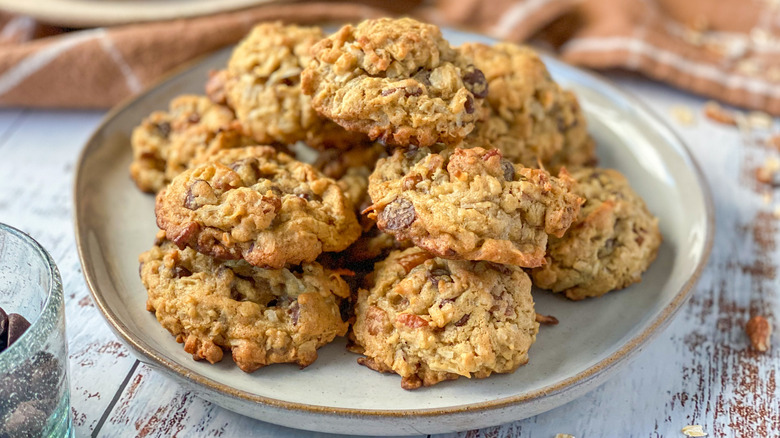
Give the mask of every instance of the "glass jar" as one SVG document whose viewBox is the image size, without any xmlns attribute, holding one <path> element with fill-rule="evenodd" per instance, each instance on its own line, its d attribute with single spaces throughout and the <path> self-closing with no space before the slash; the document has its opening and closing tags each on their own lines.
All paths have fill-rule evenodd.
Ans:
<svg viewBox="0 0 780 438">
<path fill-rule="evenodd" d="M 69 393 L 67 341 L 65 335 L 63 293 L 60 275 L 52 258 L 36 241 L 20 231 L 0 223 L 0 305 L 7 314 L 16 313 L 25 317 L 32 324 L 15 342 L 0 353 L 0 437 L 25 437 L 29 436 L 60 437 L 72 436 Z"/>
</svg>

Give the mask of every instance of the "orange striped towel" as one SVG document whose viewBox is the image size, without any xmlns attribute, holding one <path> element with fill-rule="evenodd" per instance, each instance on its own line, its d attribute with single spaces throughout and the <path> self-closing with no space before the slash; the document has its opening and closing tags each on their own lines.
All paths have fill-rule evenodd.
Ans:
<svg viewBox="0 0 780 438">
<path fill-rule="evenodd" d="M 635 70 L 684 89 L 739 106 L 763 110 L 780 116 L 780 0 L 528 0 L 396 0 L 389 2 L 368 0 L 358 3 L 320 2 L 269 4 L 237 12 L 181 20 L 72 31 L 39 24 L 32 19 L 0 13 L 0 106 L 106 108 L 154 83 L 162 74 L 193 58 L 237 42 L 257 21 L 278 19 L 300 23 L 341 22 L 386 15 L 410 15 L 441 25 L 468 29 L 509 41 L 544 40 L 558 48 L 561 57 L 571 63 L 596 69 L 621 68 Z"/>
<path fill-rule="evenodd" d="M 766 111 L 780 116 L 780 0 L 587 0 L 577 12 L 582 24 L 561 47 L 561 56 L 568 62 L 596 69 L 620 67 L 637 71 L 680 88 L 738 106 Z"/>
</svg>

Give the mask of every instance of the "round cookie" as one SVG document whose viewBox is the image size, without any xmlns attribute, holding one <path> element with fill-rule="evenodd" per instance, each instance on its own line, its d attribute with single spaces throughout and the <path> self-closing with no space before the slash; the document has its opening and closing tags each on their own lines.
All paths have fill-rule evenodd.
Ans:
<svg viewBox="0 0 780 438">
<path fill-rule="evenodd" d="M 382 18 L 365 21 L 356 26 L 346 25 L 334 34 L 316 44 L 312 50 L 314 59 L 302 73 L 302 88 L 304 93 L 312 96 L 312 105 L 318 112 L 349 130 L 366 133 L 372 139 L 380 139 L 387 144 L 428 146 L 437 142 L 456 143 L 470 133 L 480 116 L 479 109 L 488 90 L 483 74 L 444 40 L 438 27 L 407 18 L 399 19 Z"/>
<path fill-rule="evenodd" d="M 369 180 L 369 194 L 373 202 L 370 208 L 376 216 L 378 228 L 402 240 L 409 240 L 439 257 L 452 259 L 483 260 L 526 267 L 542 266 L 548 235 L 561 236 L 576 218 L 582 199 L 570 192 L 573 181 L 563 169 L 557 178 L 543 170 L 526 168 L 503 159 L 500 151 L 476 147 L 468 149 L 426 149 L 396 151 L 391 157 L 379 161 Z"/>
<path fill-rule="evenodd" d="M 581 169 L 571 175 L 578 182 L 573 191 L 586 200 L 576 221 L 563 237 L 551 237 L 548 244 L 547 264 L 531 271 L 535 285 L 541 288 L 564 293 L 567 298 L 574 300 L 600 296 L 612 290 L 624 288 L 641 280 L 641 275 L 656 257 L 662 238 L 658 226 L 658 220 L 648 211 L 644 202 L 631 188 L 625 177 L 614 169 Z"/>
<path fill-rule="evenodd" d="M 212 157 L 211 161 L 188 170 L 176 177 L 169 186 L 158 194 L 156 201 L 157 225 L 181 248 L 189 246 L 202 253 L 222 259 L 244 259 L 255 266 L 276 268 L 312 261 L 323 251 L 342 251 L 358 238 L 361 231 L 351 203 L 334 180 L 325 177 L 312 166 L 298 161 L 266 145 L 220 152 Z"/>
<path fill-rule="evenodd" d="M 247 132 L 260 144 L 276 143 L 287 144 L 303 141 L 313 147 L 346 147 L 365 141 L 365 136 L 348 132 L 334 123 L 319 116 L 311 107 L 311 98 L 301 92 L 300 74 L 311 58 L 310 53 L 311 47 L 325 36 L 320 28 L 314 27 L 286 26 L 279 22 L 258 24 L 235 49 L 229 61 L 227 70 L 212 76 L 207 86 L 209 94 L 216 101 L 223 100 L 233 109 Z"/>
<path fill-rule="evenodd" d="M 521 268 L 484 262 L 456 261 L 436 258 L 418 247 L 395 252 L 384 261 L 377 264 L 372 285 L 369 289 L 361 289 L 358 294 L 352 336 L 356 346 L 355 351 L 365 355 L 358 362 L 380 372 L 395 372 L 402 377 L 401 386 L 405 389 L 414 389 L 463 376 L 484 378 L 493 373 L 508 373 L 528 362 L 528 350 L 535 340 L 539 325 L 536 321 L 530 280 Z"/>
<path fill-rule="evenodd" d="M 231 351 L 234 362 L 245 372 L 252 372 L 261 367 L 275 363 L 295 363 L 304 368 L 318 358 L 315 350 L 347 332 L 347 323 L 342 320 L 340 306 L 342 299 L 349 297 L 349 288 L 339 275 L 315 263 L 307 263 L 295 268 L 275 270 L 257 268 L 243 261 L 220 261 L 187 248 L 180 251 L 171 241 L 159 240 L 153 248 L 139 257 L 141 279 L 148 292 L 147 310 L 154 312 L 161 325 L 184 344 L 184 349 L 196 359 L 205 359 L 214 364 L 223 358 L 223 350 Z"/>
<path fill-rule="evenodd" d="M 130 167 L 131 176 L 141 191 L 154 193 L 162 189 L 177 175 L 190 167 L 192 161 L 200 156 L 217 150 L 244 146 L 255 143 L 236 129 L 236 121 L 233 112 L 227 107 L 213 103 L 207 97 L 191 95 L 183 95 L 172 100 L 168 111 L 156 111 L 143 120 L 141 124 L 133 130 L 131 141 L 133 152 L 133 161 Z"/>
<path fill-rule="evenodd" d="M 527 47 L 508 43 L 499 43 L 493 46 L 477 43 L 469 43 L 458 48 L 464 55 L 471 58 L 476 66 L 483 72 L 488 83 L 488 95 L 484 102 L 485 120 L 479 124 L 466 141 L 470 144 L 497 147 L 509 161 L 529 167 L 543 166 L 552 171 L 557 171 L 563 166 L 575 167 L 595 164 L 594 140 L 587 133 L 586 121 L 576 98 L 571 92 L 563 90 L 551 77 L 544 64 L 535 51 Z"/>
</svg>

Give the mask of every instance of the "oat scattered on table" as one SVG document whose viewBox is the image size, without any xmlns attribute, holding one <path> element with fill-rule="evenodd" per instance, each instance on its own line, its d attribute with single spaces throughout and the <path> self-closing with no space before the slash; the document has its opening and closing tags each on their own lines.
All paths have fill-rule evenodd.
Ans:
<svg viewBox="0 0 780 438">
<path fill-rule="evenodd" d="M 689 107 L 680 105 L 676 105 L 671 108 L 671 114 L 674 119 L 681 124 L 685 126 L 691 126 L 695 124 L 696 120 L 695 116 L 692 111 Z"/>
<path fill-rule="evenodd" d="M 703 431 L 702 425 L 689 425 L 682 428 L 682 433 L 689 437 L 702 437 L 707 436 L 707 433 Z"/>
</svg>

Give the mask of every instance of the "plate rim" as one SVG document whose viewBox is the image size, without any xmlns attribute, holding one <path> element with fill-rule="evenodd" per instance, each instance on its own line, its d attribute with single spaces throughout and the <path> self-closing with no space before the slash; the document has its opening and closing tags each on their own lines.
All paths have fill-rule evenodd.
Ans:
<svg viewBox="0 0 780 438">
<path fill-rule="evenodd" d="M 278 2 L 278 0 L 222 0 L 215 2 L 196 0 L 185 2 L 164 3 L 149 1 L 135 2 L 109 1 L 94 2 L 50 0 L 41 0 L 22 2 L 15 0 L 0 0 L 0 8 L 13 13 L 29 16 L 50 24 L 81 27 L 104 26 L 161 21 L 202 16 L 212 14 L 236 11 L 271 2 Z"/>
<path fill-rule="evenodd" d="M 711 190 L 698 162 L 678 133 L 651 108 L 631 93 L 598 74 L 566 63 L 542 51 L 538 51 L 546 64 L 551 61 L 571 69 L 608 88 L 645 113 L 653 123 L 662 127 L 680 146 L 680 152 L 688 162 L 703 195 L 704 211 L 706 217 L 703 249 L 693 272 L 670 301 L 650 324 L 610 355 L 584 370 L 557 383 L 526 393 L 489 401 L 439 408 L 409 409 L 368 409 L 322 406 L 281 400 L 250 393 L 216 381 L 167 359 L 156 352 L 149 343 L 137 338 L 119 319 L 107 304 L 99 291 L 94 273 L 86 267 L 86 230 L 82 233 L 81 226 L 78 189 L 84 176 L 82 170 L 88 157 L 97 144 L 97 139 L 103 132 L 106 126 L 139 99 L 190 70 L 207 59 L 232 49 L 231 46 L 199 57 L 166 74 L 138 95 L 129 97 L 108 111 L 85 143 L 78 158 L 73 185 L 75 239 L 80 263 L 88 288 L 97 308 L 112 330 L 118 336 L 138 354 L 147 359 L 141 361 L 161 369 L 167 373 L 174 373 L 173 377 L 186 380 L 232 398 L 257 403 L 268 407 L 313 414 L 376 418 L 432 417 L 463 413 L 485 412 L 533 402 L 547 397 L 551 398 L 567 390 L 583 384 L 633 357 L 649 341 L 662 330 L 687 301 L 707 264 L 714 244 L 715 228 L 715 209 Z M 449 30 L 486 38 L 480 34 L 445 28 Z M 491 44 L 498 41 L 491 38 Z"/>
</svg>

